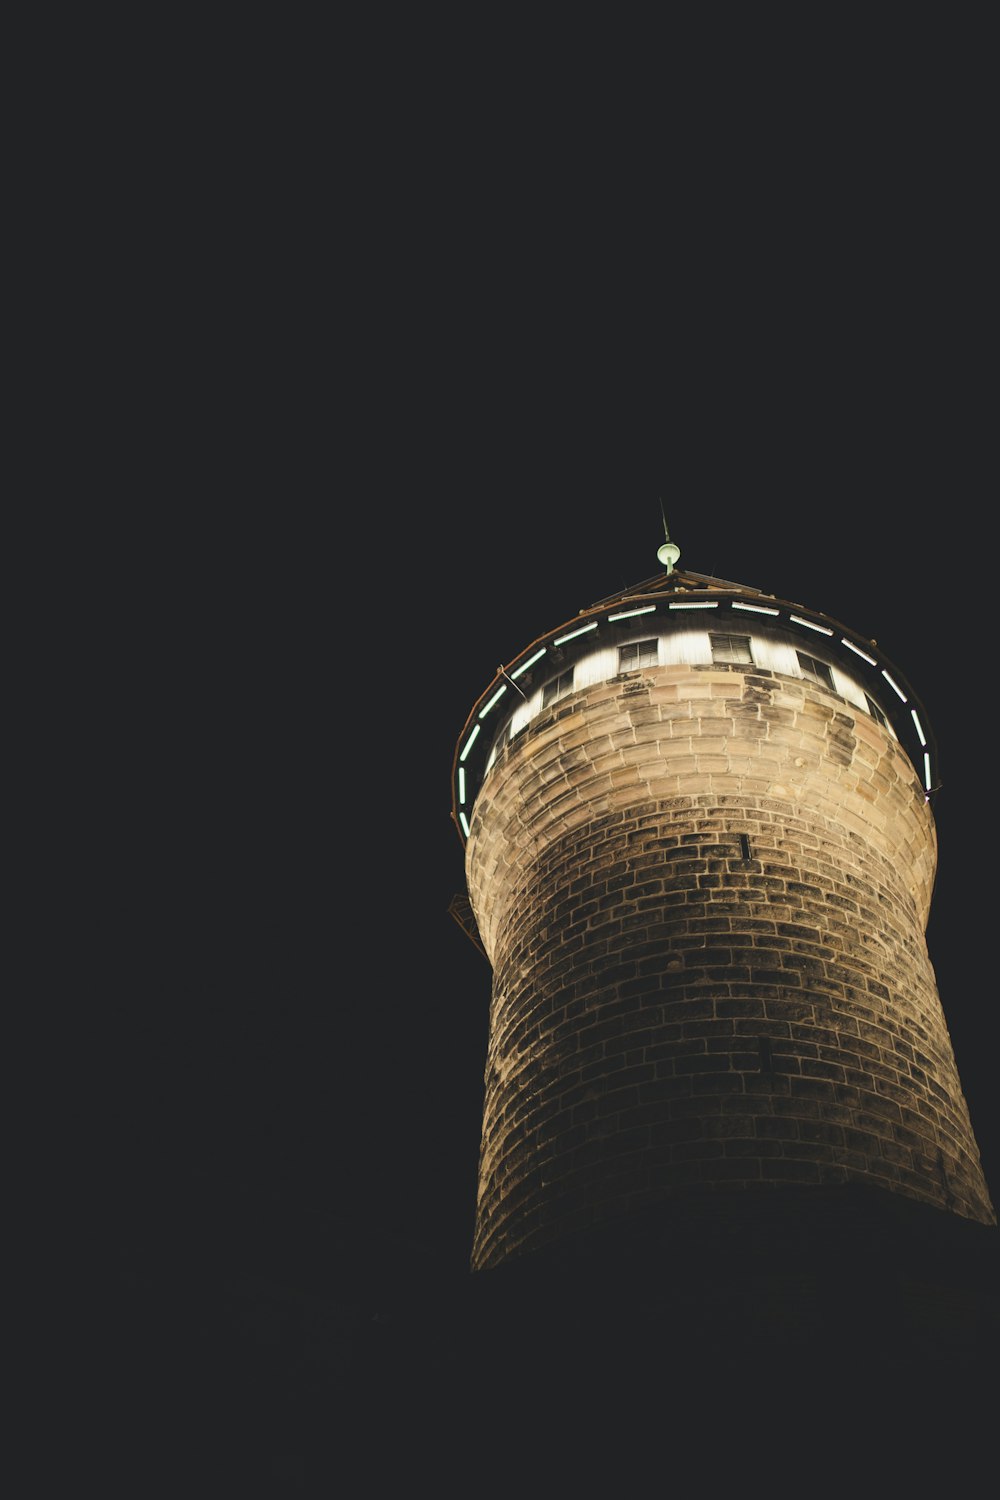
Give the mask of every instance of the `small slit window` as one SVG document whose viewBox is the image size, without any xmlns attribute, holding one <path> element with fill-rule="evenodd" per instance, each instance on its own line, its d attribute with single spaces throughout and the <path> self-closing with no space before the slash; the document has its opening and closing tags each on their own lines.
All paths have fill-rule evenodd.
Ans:
<svg viewBox="0 0 1000 1500">
<path fill-rule="evenodd" d="M 527 719 L 518 724 L 513 718 L 508 724 L 504 726 L 496 736 L 487 761 L 484 774 L 492 768 L 502 750 L 519 735 L 523 732 L 527 725 Z"/>
<path fill-rule="evenodd" d="M 574 675 L 573 669 L 569 668 L 544 686 L 542 694 L 542 704 L 543 708 L 572 691 Z"/>
<path fill-rule="evenodd" d="M 628 643 L 619 647 L 618 660 L 620 673 L 649 666 L 655 666 L 658 661 L 658 640 L 654 638 L 641 641 Z"/>
<path fill-rule="evenodd" d="M 832 691 L 834 687 L 833 677 L 829 666 L 808 654 L 798 650 L 796 654 L 802 675 L 817 684 Z"/>
<path fill-rule="evenodd" d="M 870 695 L 866 694 L 866 702 L 871 716 L 882 726 L 888 727 L 889 723 L 887 716 L 880 706 Z"/>
<path fill-rule="evenodd" d="M 710 638 L 713 662 L 720 663 L 753 664 L 753 657 L 751 651 L 750 638 L 746 636 L 715 633 L 710 633 Z"/>
</svg>

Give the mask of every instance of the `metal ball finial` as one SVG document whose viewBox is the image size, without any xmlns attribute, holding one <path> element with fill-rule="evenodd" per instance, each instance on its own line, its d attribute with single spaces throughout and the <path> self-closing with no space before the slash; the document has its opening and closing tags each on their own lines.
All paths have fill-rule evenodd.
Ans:
<svg viewBox="0 0 1000 1500">
<path fill-rule="evenodd" d="M 657 551 L 658 560 L 663 564 L 669 575 L 680 556 L 680 549 L 678 545 L 670 540 L 663 504 L 661 497 L 661 513 L 663 517 L 665 540 L 660 546 Z"/>
</svg>

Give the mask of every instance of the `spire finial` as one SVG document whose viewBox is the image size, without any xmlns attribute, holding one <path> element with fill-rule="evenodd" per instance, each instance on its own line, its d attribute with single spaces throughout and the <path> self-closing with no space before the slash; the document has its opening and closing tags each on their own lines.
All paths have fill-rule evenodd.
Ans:
<svg viewBox="0 0 1000 1500">
<path fill-rule="evenodd" d="M 658 547 L 657 555 L 658 559 L 665 567 L 668 575 L 672 572 L 673 566 L 680 558 L 680 549 L 675 543 L 671 541 L 667 524 L 662 498 L 660 500 L 665 536 L 665 542 Z"/>
</svg>

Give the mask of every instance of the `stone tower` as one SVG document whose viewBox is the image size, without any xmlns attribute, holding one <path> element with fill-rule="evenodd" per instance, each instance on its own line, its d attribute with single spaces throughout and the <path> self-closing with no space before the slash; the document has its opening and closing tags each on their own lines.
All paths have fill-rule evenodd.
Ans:
<svg viewBox="0 0 1000 1500">
<path fill-rule="evenodd" d="M 463 843 L 471 912 L 494 972 L 472 1269 L 516 1268 L 626 1243 L 704 1249 L 716 1236 L 793 1235 L 805 1221 L 829 1226 L 918 1214 L 922 1225 L 996 1225 L 925 938 L 938 854 L 932 803 L 938 779 L 935 741 L 921 702 L 899 669 L 854 629 L 811 609 L 743 585 L 676 569 L 678 549 L 667 541 L 663 572 L 547 631 L 501 668 L 474 705 L 454 751 L 452 812 Z"/>
</svg>

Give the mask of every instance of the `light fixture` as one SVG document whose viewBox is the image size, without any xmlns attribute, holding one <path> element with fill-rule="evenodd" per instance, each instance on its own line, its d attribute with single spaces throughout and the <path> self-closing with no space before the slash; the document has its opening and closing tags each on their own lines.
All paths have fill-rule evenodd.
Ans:
<svg viewBox="0 0 1000 1500">
<path fill-rule="evenodd" d="M 867 662 L 872 665 L 877 665 L 877 661 L 856 645 L 846 638 L 841 638 L 842 644 Z"/>
<path fill-rule="evenodd" d="M 483 719 L 507 690 L 506 684 L 501 684 L 497 691 L 479 712 L 478 718 Z"/>
<path fill-rule="evenodd" d="M 544 646 L 508 676 L 515 680 L 525 672 L 546 653 L 546 648 Z"/>
<path fill-rule="evenodd" d="M 795 615 L 791 615 L 790 618 L 793 622 L 797 623 L 818 633 L 824 634 L 828 636 L 832 636 L 834 632 L 830 629 Z"/>
<path fill-rule="evenodd" d="M 631 610 L 608 616 L 609 623 L 625 619 L 655 611 L 656 605 L 651 605 Z"/>
<path fill-rule="evenodd" d="M 595 621 L 574 631 L 555 639 L 553 643 L 556 647 L 583 634 L 596 629 L 598 621 Z"/>
</svg>

